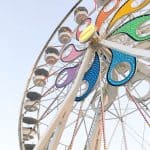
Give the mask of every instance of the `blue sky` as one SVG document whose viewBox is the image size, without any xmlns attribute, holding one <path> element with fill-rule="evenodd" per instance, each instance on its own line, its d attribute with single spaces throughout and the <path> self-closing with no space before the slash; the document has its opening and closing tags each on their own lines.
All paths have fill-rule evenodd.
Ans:
<svg viewBox="0 0 150 150">
<path fill-rule="evenodd" d="M 20 106 L 24 88 L 32 67 L 42 47 L 55 27 L 70 8 L 76 1 L 76 0 L 71 1 L 67 0 L 43 0 L 6 0 L 4 1 L 0 0 L 0 53 L 1 51 L 0 60 L 0 66 L 1 70 L 0 75 L 0 91 L 1 95 L 0 102 L 0 134 L 1 132 L 0 141 L 0 150 L 19 150 L 18 137 L 18 122 Z"/>
</svg>

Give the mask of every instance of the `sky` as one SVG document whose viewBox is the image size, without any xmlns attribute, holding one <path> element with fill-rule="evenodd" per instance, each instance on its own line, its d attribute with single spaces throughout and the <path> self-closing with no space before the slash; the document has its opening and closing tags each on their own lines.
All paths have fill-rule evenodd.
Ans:
<svg viewBox="0 0 150 150">
<path fill-rule="evenodd" d="M 0 91 L 1 95 L 0 102 L 0 134 L 1 132 L 0 141 L 0 150 L 19 150 L 18 137 L 18 121 L 20 110 L 21 102 L 25 86 L 31 70 L 34 63 L 44 44 L 47 40 L 50 35 L 60 21 L 77 0 L 69 1 L 71 0 L 24 0 L 0 0 L 0 53 Z"/>
</svg>

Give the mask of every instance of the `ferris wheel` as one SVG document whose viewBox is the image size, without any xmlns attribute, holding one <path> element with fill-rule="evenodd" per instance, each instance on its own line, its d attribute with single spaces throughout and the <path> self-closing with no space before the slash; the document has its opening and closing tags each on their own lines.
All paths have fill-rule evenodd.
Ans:
<svg viewBox="0 0 150 150">
<path fill-rule="evenodd" d="M 25 90 L 21 106 L 19 121 L 19 138 L 21 150 L 115 150 L 149 150 L 150 148 L 150 55 L 150 0 L 79 0 L 71 9 L 56 28 L 44 46 L 34 65 Z"/>
</svg>

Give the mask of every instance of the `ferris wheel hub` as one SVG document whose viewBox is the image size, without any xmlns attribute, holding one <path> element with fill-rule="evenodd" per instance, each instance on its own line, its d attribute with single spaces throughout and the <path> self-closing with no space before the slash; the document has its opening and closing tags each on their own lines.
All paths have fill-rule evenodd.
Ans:
<svg viewBox="0 0 150 150">
<path fill-rule="evenodd" d="M 90 40 L 90 44 L 91 48 L 96 50 L 100 49 L 101 45 L 99 43 L 99 37 L 98 39 L 97 35 L 93 36 Z"/>
<path fill-rule="evenodd" d="M 81 43 L 84 43 L 90 40 L 93 36 L 95 34 L 96 28 L 93 24 L 88 25 L 83 31 L 82 31 L 80 35 L 79 40 Z"/>
<path fill-rule="evenodd" d="M 79 37 L 79 41 L 82 43 L 84 43 L 89 42 L 89 46 L 90 45 L 92 49 L 96 49 L 98 50 L 103 46 L 99 43 L 105 38 L 104 34 L 102 35 L 100 35 L 98 34 L 96 26 L 91 23 L 91 24 L 86 27 L 81 33 Z"/>
</svg>

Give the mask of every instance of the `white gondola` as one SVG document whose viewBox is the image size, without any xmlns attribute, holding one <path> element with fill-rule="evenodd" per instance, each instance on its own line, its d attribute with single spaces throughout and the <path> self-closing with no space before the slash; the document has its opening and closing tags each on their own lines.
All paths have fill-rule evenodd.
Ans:
<svg viewBox="0 0 150 150">
<path fill-rule="evenodd" d="M 58 37 L 59 41 L 63 44 L 66 44 L 70 42 L 71 41 L 72 33 L 71 29 L 68 27 L 61 27 L 59 31 L 58 32 Z"/>
<path fill-rule="evenodd" d="M 37 132 L 33 129 L 28 127 L 23 127 L 23 139 L 26 141 L 33 139 L 36 133 Z"/>
<path fill-rule="evenodd" d="M 26 100 L 25 103 L 24 107 L 27 111 L 32 112 L 33 112 L 38 110 L 39 102 L 40 101 L 34 101 Z"/>
<path fill-rule="evenodd" d="M 48 47 L 45 51 L 45 59 L 46 63 L 50 65 L 54 65 L 57 61 L 59 58 L 59 51 L 54 47 Z"/>
<path fill-rule="evenodd" d="M 38 94 L 40 93 L 30 91 L 30 93 L 29 91 L 26 95 L 27 99 L 25 102 L 25 106 L 24 104 L 25 111 L 26 110 L 30 112 L 33 112 L 38 110 L 39 103 L 41 98 L 41 94 Z"/>
<path fill-rule="evenodd" d="M 47 70 L 43 69 L 38 69 L 36 70 L 35 70 L 34 74 L 36 75 L 33 77 L 33 81 L 35 85 L 35 86 L 42 87 L 46 84 L 46 79 L 48 78 L 49 72 Z"/>
<path fill-rule="evenodd" d="M 84 7 L 79 7 L 75 10 L 74 15 L 74 17 L 77 24 L 79 24 L 79 25 L 84 23 L 84 22 L 88 17 L 88 10 Z"/>
</svg>

